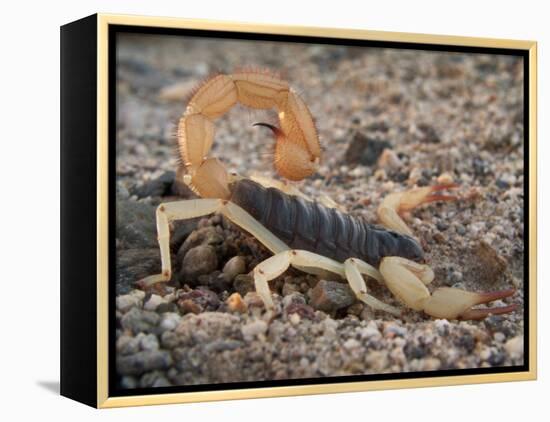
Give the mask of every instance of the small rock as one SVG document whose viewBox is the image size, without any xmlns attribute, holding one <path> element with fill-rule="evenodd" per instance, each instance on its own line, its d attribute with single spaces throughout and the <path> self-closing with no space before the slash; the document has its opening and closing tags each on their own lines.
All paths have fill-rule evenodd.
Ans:
<svg viewBox="0 0 550 422">
<path fill-rule="evenodd" d="M 117 370 L 120 375 L 140 375 L 151 370 L 164 369 L 168 368 L 172 363 L 172 359 L 169 351 L 157 350 L 151 351 L 144 351 L 128 356 L 117 356 Z"/>
<path fill-rule="evenodd" d="M 354 315 L 359 317 L 361 314 L 361 313 L 365 307 L 363 303 L 361 302 L 357 302 L 348 307 L 347 311 L 348 315 Z"/>
<path fill-rule="evenodd" d="M 148 301 L 144 304 L 143 308 L 146 310 L 150 311 L 154 311 L 157 309 L 160 304 L 164 302 L 162 297 L 158 295 L 154 294 L 152 294 Z"/>
<path fill-rule="evenodd" d="M 229 277 L 232 282 L 236 276 L 242 274 L 246 272 L 246 263 L 244 257 L 240 256 L 233 256 L 224 266 L 222 272 Z"/>
<path fill-rule="evenodd" d="M 224 240 L 221 234 L 217 232 L 216 228 L 212 226 L 208 226 L 204 227 L 200 227 L 199 229 L 195 230 L 189 234 L 181 246 L 177 253 L 176 260 L 180 262 L 184 259 L 185 255 L 192 249 L 198 246 L 216 246 L 224 242 Z"/>
<path fill-rule="evenodd" d="M 140 340 L 140 348 L 143 350 L 147 350 L 149 351 L 154 350 L 158 350 L 159 348 L 159 343 L 157 338 L 156 335 L 152 334 L 147 334 L 149 335 L 142 336 Z"/>
<path fill-rule="evenodd" d="M 165 313 L 172 313 L 177 311 L 177 305 L 173 302 L 168 303 L 164 302 L 157 307 L 156 312 L 160 314 Z"/>
<path fill-rule="evenodd" d="M 446 222 L 441 220 L 436 223 L 437 230 L 438 229 L 440 231 L 444 231 L 448 229 L 449 228 L 449 224 Z"/>
<path fill-rule="evenodd" d="M 172 233 L 170 237 L 170 245 L 171 249 L 175 250 L 179 250 L 179 249 L 183 243 L 189 236 L 193 231 L 197 230 L 197 224 L 200 219 L 196 218 L 194 219 L 182 220 L 178 220 L 172 223 L 174 227 Z"/>
<path fill-rule="evenodd" d="M 501 179 L 497 179 L 497 180 L 495 183 L 498 188 L 504 190 L 506 190 L 510 188 L 510 184 L 506 181 Z"/>
<path fill-rule="evenodd" d="M 450 281 L 452 284 L 461 283 L 463 280 L 463 276 L 462 272 L 458 271 L 453 271 L 450 277 Z"/>
<path fill-rule="evenodd" d="M 191 313 L 195 314 L 199 314 L 203 310 L 202 307 L 190 299 L 183 299 L 179 301 L 178 300 L 178 305 L 182 313 L 185 314 Z"/>
<path fill-rule="evenodd" d="M 457 234 L 461 235 L 459 236 L 464 236 L 466 233 L 466 229 L 462 224 L 458 224 L 455 228 Z"/>
<path fill-rule="evenodd" d="M 255 288 L 254 281 L 253 277 L 247 274 L 241 274 L 236 276 L 233 285 L 236 291 L 243 297 L 245 297 L 247 293 L 251 292 L 255 292 Z"/>
<path fill-rule="evenodd" d="M 132 376 L 122 376 L 120 382 L 120 387 L 124 389 L 132 389 L 137 387 L 138 386 L 138 382 L 136 378 Z"/>
<path fill-rule="evenodd" d="M 437 183 L 441 185 L 451 185 L 454 183 L 454 179 L 452 175 L 450 173 L 446 172 L 443 172 L 437 179 Z"/>
<path fill-rule="evenodd" d="M 149 204 L 128 200 L 118 200 L 116 203 L 116 237 L 121 242 L 125 249 L 136 248 L 134 249 L 158 248 L 155 213 L 155 207 Z"/>
<path fill-rule="evenodd" d="M 167 312 L 162 315 L 161 320 L 159 326 L 162 331 L 166 331 L 173 330 L 177 327 L 181 320 L 181 319 L 180 315 L 174 312 Z"/>
<path fill-rule="evenodd" d="M 483 281 L 492 283 L 496 282 L 501 275 L 506 271 L 508 265 L 506 259 L 498 254 L 498 252 L 489 244 L 483 240 L 481 240 L 478 245 L 475 252 L 476 257 L 479 264 L 479 275 Z"/>
<path fill-rule="evenodd" d="M 143 311 L 137 308 L 132 308 L 125 314 L 123 316 L 120 321 L 122 328 L 129 330 L 136 335 L 141 332 L 146 333 L 152 332 L 158 323 L 160 318 L 158 314 L 148 311 Z"/>
<path fill-rule="evenodd" d="M 128 200 L 130 196 L 130 194 L 128 190 L 122 183 L 118 182 L 117 181 L 116 188 L 116 196 L 117 200 Z"/>
<path fill-rule="evenodd" d="M 372 166 L 376 164 L 380 156 L 385 149 L 391 149 L 391 145 L 388 141 L 370 138 L 368 138 L 361 132 L 355 132 L 346 151 L 345 156 L 346 163 L 353 165 L 360 164 L 368 166 Z"/>
<path fill-rule="evenodd" d="M 345 284 L 332 281 L 320 280 L 316 286 L 309 292 L 310 304 L 313 308 L 329 313 L 349 306 L 355 302 L 356 298 L 352 290 Z"/>
<path fill-rule="evenodd" d="M 160 256 L 158 246 L 154 248 L 142 249 L 123 249 L 117 248 L 116 271 L 116 290 L 119 295 L 131 291 L 138 280 L 150 275 L 159 273 L 161 269 Z"/>
<path fill-rule="evenodd" d="M 246 313 L 248 308 L 241 295 L 237 292 L 230 295 L 226 301 L 227 306 L 228 304 L 228 309 L 232 312 Z"/>
<path fill-rule="evenodd" d="M 171 192 L 171 187 L 175 178 L 175 171 L 167 171 L 159 177 L 153 180 L 147 181 L 134 192 L 138 198 L 153 197 L 161 197 L 169 195 Z"/>
<path fill-rule="evenodd" d="M 503 343 L 506 338 L 505 334 L 504 334 L 501 332 L 495 332 L 493 335 L 493 339 L 498 343 Z"/>
<path fill-rule="evenodd" d="M 301 319 L 300 315 L 298 313 L 294 312 L 295 313 L 290 314 L 289 321 L 290 319 L 291 324 L 296 325 L 297 325 L 300 323 Z"/>
<path fill-rule="evenodd" d="M 523 358 L 524 352 L 524 339 L 522 335 L 513 338 L 509 340 L 505 343 L 504 348 L 512 360 L 513 359 L 518 359 Z"/>
<path fill-rule="evenodd" d="M 491 353 L 491 354 L 487 360 L 488 363 L 493 366 L 500 366 L 504 363 L 506 359 L 506 355 L 502 352 L 496 350 Z"/>
<path fill-rule="evenodd" d="M 128 335 L 122 335 L 117 339 L 116 344 L 116 348 L 117 354 L 122 355 L 129 355 L 137 353 L 139 350 L 140 342 L 139 338 Z"/>
<path fill-rule="evenodd" d="M 407 328 L 399 326 L 395 324 L 391 323 L 387 323 L 384 328 L 384 336 L 388 338 L 392 338 L 396 336 L 401 337 L 405 337 L 407 333 Z"/>
<path fill-rule="evenodd" d="M 416 126 L 420 134 L 420 141 L 426 143 L 440 143 L 441 140 L 437 132 L 434 127 L 428 124 L 424 123 L 420 123 Z"/>
<path fill-rule="evenodd" d="M 437 331 L 439 335 L 444 336 L 448 335 L 450 324 L 448 320 L 444 319 L 437 319 L 435 322 L 435 326 Z"/>
<path fill-rule="evenodd" d="M 185 255 L 182 265 L 181 274 L 185 281 L 194 282 L 198 276 L 211 273 L 218 267 L 218 261 L 215 249 L 211 246 L 198 246 L 190 249 Z"/>
<path fill-rule="evenodd" d="M 382 335 L 374 321 L 372 321 L 368 323 L 367 327 L 363 328 L 360 332 L 361 338 L 366 339 L 378 340 L 381 339 Z"/>
<path fill-rule="evenodd" d="M 361 343 L 355 339 L 353 338 L 349 338 L 351 339 L 346 340 L 343 344 L 344 349 L 349 350 L 355 349 L 360 347 L 361 345 Z"/>
<path fill-rule="evenodd" d="M 208 286 L 212 290 L 219 293 L 227 291 L 231 288 L 231 281 L 227 275 L 219 271 L 214 271 L 213 273 L 205 275 L 200 275 L 198 278 L 198 285 Z"/>
<path fill-rule="evenodd" d="M 379 373 L 387 370 L 389 363 L 389 358 L 387 350 L 369 350 L 365 360 L 365 362 L 370 369 L 375 373 Z"/>
<path fill-rule="evenodd" d="M 121 295 L 116 298 L 116 305 L 117 309 L 123 313 L 125 313 L 129 310 L 134 307 L 140 307 L 142 299 L 135 295 L 129 294 Z"/>
<path fill-rule="evenodd" d="M 384 149 L 382 153 L 377 161 L 379 167 L 388 170 L 397 170 L 402 166 L 402 162 L 394 151 L 390 149 Z M 408 173 L 403 180 L 404 182 L 408 177 Z"/>
<path fill-rule="evenodd" d="M 197 289 L 180 293 L 178 297 L 177 304 L 183 314 L 190 313 L 197 314 L 206 311 L 214 311 L 218 309 L 220 302 L 218 296 L 212 291 L 201 286 Z"/>
<path fill-rule="evenodd" d="M 242 326 L 241 329 L 242 334 L 245 339 L 249 340 L 258 335 L 263 334 L 267 331 L 268 326 L 266 322 L 259 319 L 246 324 Z"/>
<path fill-rule="evenodd" d="M 303 303 L 298 303 L 294 302 L 285 307 L 285 313 L 288 315 L 296 314 L 303 318 L 311 320 L 315 320 L 315 310 L 310 306 Z"/>
</svg>

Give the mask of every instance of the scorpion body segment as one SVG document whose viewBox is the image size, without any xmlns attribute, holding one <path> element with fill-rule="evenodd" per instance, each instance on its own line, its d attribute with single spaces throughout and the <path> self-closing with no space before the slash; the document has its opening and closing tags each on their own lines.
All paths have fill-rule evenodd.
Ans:
<svg viewBox="0 0 550 422">
<path fill-rule="evenodd" d="M 288 195 L 276 188 L 267 188 L 249 179 L 240 179 L 230 186 L 231 195 L 230 200 L 245 210 L 292 249 L 303 249 L 342 262 L 349 258 L 359 258 L 374 266 L 378 266 L 382 258 L 389 256 L 396 256 L 418 261 L 423 260 L 423 250 L 414 238 L 388 230 L 380 226 L 370 224 L 361 219 L 342 212 L 335 208 L 328 208 L 318 202 L 310 201 L 299 196 Z"/>
</svg>

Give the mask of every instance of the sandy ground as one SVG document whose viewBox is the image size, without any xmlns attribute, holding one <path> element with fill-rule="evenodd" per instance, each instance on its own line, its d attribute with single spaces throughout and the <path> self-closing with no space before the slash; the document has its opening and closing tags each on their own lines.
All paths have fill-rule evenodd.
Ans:
<svg viewBox="0 0 550 422">
<path fill-rule="evenodd" d="M 126 35 L 120 38 L 117 51 L 117 363 L 120 387 L 127 388 L 361 374 L 518 365 L 523 364 L 523 286 L 524 232 L 523 163 L 523 68 L 521 58 L 503 56 L 294 44 Z M 176 122 L 185 108 L 184 94 L 210 74 L 251 66 L 280 71 L 307 103 L 315 117 L 324 153 L 320 173 L 296 185 L 313 198 L 325 193 L 354 215 L 376 223 L 375 209 L 387 193 L 435 183 L 446 172 L 460 185 L 461 201 L 432 204 L 415 211 L 408 223 L 421 241 L 436 277 L 432 288 L 451 286 L 471 290 L 493 290 L 516 287 L 518 292 L 504 303 L 518 303 L 517 312 L 476 322 L 437 320 L 405 308 L 401 318 L 373 311 L 352 299 L 347 288 L 292 270 L 271 283 L 278 312 L 266 313 L 246 274 L 269 253 L 255 241 L 218 216 L 176 224 L 171 242 L 175 272 L 172 282 L 146 292 L 134 289 L 133 282 L 161 270 L 153 211 L 159 203 L 193 196 L 173 182 L 177 164 L 174 135 Z M 276 123 L 275 112 L 244 109 L 238 106 L 216 122 L 216 141 L 211 154 L 222 159 L 228 168 L 242 174 L 274 175 L 269 155 L 272 140 L 266 130 L 251 125 L 259 121 Z M 371 293 L 394 306 L 401 306 L 386 288 L 368 281 Z M 320 291 L 329 293 L 328 299 L 320 304 L 315 298 Z M 235 306 L 235 292 L 244 299 Z M 387 160 L 379 160 L 385 148 Z"/>
</svg>

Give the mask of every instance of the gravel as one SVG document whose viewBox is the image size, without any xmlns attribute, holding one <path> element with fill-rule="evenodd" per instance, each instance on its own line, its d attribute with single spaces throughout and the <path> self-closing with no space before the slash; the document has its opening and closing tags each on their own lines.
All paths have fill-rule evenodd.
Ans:
<svg viewBox="0 0 550 422">
<path fill-rule="evenodd" d="M 116 352 L 119 387 L 128 388 L 438 370 L 521 365 L 524 360 L 523 281 L 524 243 L 522 62 L 514 57 L 300 44 L 256 43 L 170 37 L 129 35 L 121 37 L 119 46 L 116 184 Z M 268 313 L 255 290 L 251 272 L 257 264 L 271 255 L 260 243 L 218 215 L 173 223 L 170 245 L 174 276 L 170 282 L 140 292 L 133 285 L 140 278 L 160 272 L 160 256 L 156 235 L 155 208 L 159 203 L 195 197 L 183 184 L 174 145 L 175 124 L 185 108 L 184 96 L 196 83 L 217 69 L 227 72 L 249 64 L 280 70 L 300 93 L 314 114 L 325 154 L 317 175 L 295 186 L 312 198 L 324 193 L 356 217 L 376 222 L 375 209 L 387 193 L 433 184 L 450 177 L 458 184 L 459 201 L 431 204 L 414 211 L 407 223 L 420 240 L 436 276 L 431 288 L 451 286 L 477 291 L 517 287 L 515 296 L 500 304 L 519 303 L 516 313 L 488 317 L 483 322 L 438 320 L 405 308 L 400 318 L 375 311 L 355 300 L 349 288 L 337 280 L 323 279 L 290 269 L 270 283 L 276 310 Z M 216 121 L 216 139 L 212 151 L 232 171 L 273 177 L 269 151 L 272 141 L 251 124 L 262 121 L 276 123 L 274 111 L 246 110 L 238 106 Z M 368 280 L 369 293 L 394 306 L 401 306 L 385 287 Z"/>
</svg>

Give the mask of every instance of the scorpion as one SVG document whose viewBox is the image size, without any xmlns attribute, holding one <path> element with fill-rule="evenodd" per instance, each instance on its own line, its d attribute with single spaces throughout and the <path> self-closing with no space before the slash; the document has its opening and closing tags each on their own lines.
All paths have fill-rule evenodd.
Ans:
<svg viewBox="0 0 550 422">
<path fill-rule="evenodd" d="M 267 310 L 274 310 L 274 304 L 268 282 L 284 273 L 290 266 L 307 273 L 347 281 L 357 299 L 376 310 L 384 311 L 398 317 L 403 314 L 400 308 L 387 304 L 368 293 L 364 276 L 372 278 L 385 285 L 401 303 L 416 311 L 422 311 L 435 318 L 477 320 L 491 315 L 513 312 L 518 306 L 512 305 L 478 308 L 474 306 L 513 296 L 515 289 L 487 292 L 471 292 L 456 288 L 440 287 L 430 293 L 427 286 L 434 280 L 434 272 L 425 262 L 423 249 L 401 216 L 427 202 L 455 200 L 456 196 L 441 194 L 443 190 L 458 186 L 453 184 L 419 187 L 386 195 L 376 211 L 382 226 L 374 225 L 341 211 L 330 201 L 312 200 L 288 182 L 272 179 L 248 178 L 228 172 L 219 159 L 208 156 L 214 140 L 214 121 L 238 104 L 254 109 L 276 109 L 279 125 L 255 123 L 270 129 L 275 140 L 273 167 L 281 177 L 290 181 L 299 181 L 315 173 L 320 166 L 321 148 L 314 120 L 304 100 L 279 76 L 269 71 L 244 70 L 229 74 L 219 74 L 207 79 L 192 92 L 186 108 L 178 123 L 177 132 L 178 149 L 184 169 L 183 180 L 200 198 L 161 203 L 156 210 L 156 220 L 162 267 L 161 273 L 142 278 L 137 284 L 142 288 L 169 281 L 172 275 L 169 241 L 171 222 L 219 213 L 267 247 L 274 254 L 256 265 L 253 271 L 254 285 Z"/>
</svg>

